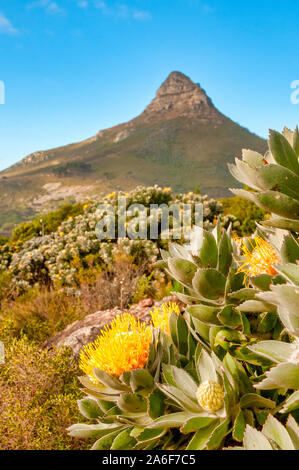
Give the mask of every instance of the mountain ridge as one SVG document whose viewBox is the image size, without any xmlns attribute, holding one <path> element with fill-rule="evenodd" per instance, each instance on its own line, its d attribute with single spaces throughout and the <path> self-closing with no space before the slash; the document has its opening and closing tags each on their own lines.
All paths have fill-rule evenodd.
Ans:
<svg viewBox="0 0 299 470">
<path fill-rule="evenodd" d="M 266 142 L 220 112 L 204 90 L 181 72 L 175 71 L 170 73 L 158 89 L 154 98 L 139 115 L 127 122 L 100 131 L 95 135 L 83 141 L 44 151 L 37 151 L 25 157 L 14 165 L 0 173 L 0 181 L 1 211 L 8 214 L 13 211 L 20 213 L 29 207 L 34 213 L 53 209 L 63 201 L 75 201 L 94 197 L 100 192 L 120 189 L 125 190 L 132 189 L 138 185 L 149 185 L 156 184 L 173 187 L 178 191 L 192 190 L 199 185 L 201 191 L 213 197 L 225 196 L 230 194 L 227 188 L 235 183 L 227 169 L 227 164 L 240 154 L 242 148 L 250 148 L 263 153 L 266 149 Z M 0 226 L 4 219 L 0 214 Z"/>
</svg>

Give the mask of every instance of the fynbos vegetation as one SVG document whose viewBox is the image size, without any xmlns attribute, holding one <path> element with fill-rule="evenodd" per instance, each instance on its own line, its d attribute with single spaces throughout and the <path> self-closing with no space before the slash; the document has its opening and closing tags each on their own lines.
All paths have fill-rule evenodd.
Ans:
<svg viewBox="0 0 299 470">
<path fill-rule="evenodd" d="M 43 448 L 62 449 L 80 448 L 123 450 L 175 449 L 192 450 L 235 448 L 239 449 L 298 450 L 299 376 L 299 242 L 299 132 L 285 129 L 282 134 L 271 131 L 268 150 L 265 155 L 248 150 L 229 167 L 232 174 L 245 188 L 233 190 L 237 198 L 222 203 L 194 193 L 178 194 L 167 187 L 140 187 L 123 195 L 127 197 L 127 209 L 133 203 L 145 206 L 145 223 L 150 226 L 150 204 L 203 204 L 203 226 L 194 226 L 187 238 L 165 240 L 161 231 L 155 240 L 120 238 L 101 240 L 95 235 L 100 216 L 97 208 L 100 203 L 116 207 L 119 194 L 113 191 L 99 201 L 83 204 L 45 218 L 43 222 L 22 225 L 16 229 L 12 238 L 1 243 L 1 339 L 8 345 L 7 357 L 11 361 L 0 368 L 0 393 L 5 398 L 1 441 L 4 448 L 39 448 L 43 439 Z M 41 351 L 41 344 L 70 323 L 98 310 L 118 306 L 124 311 L 104 327 L 96 339 L 82 347 L 78 364 L 69 351 Z M 149 296 L 160 300 L 170 294 L 177 296 L 172 301 L 152 308 L 148 322 L 143 322 L 124 309 Z M 22 399 L 28 412 L 24 416 L 15 404 Z M 23 379 L 18 376 L 20 360 L 25 364 Z M 37 409 L 44 418 L 44 428 L 37 423 Z M 51 395 L 45 399 L 44 391 L 50 382 Z M 25 353 L 39 358 L 34 362 L 24 358 Z M 25 427 L 19 432 L 20 415 Z M 80 386 L 75 379 L 81 369 Z M 76 424 L 80 411 L 83 422 Z M 20 379 L 26 382 L 25 389 L 20 386 Z"/>
</svg>

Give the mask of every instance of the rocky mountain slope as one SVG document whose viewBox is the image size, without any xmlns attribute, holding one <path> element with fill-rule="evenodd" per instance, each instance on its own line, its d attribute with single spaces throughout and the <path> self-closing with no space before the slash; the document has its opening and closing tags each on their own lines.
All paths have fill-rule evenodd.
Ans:
<svg viewBox="0 0 299 470">
<path fill-rule="evenodd" d="M 233 182 L 226 165 L 240 154 L 242 148 L 249 148 L 263 152 L 266 148 L 265 141 L 234 122 L 217 110 L 203 89 L 180 72 L 172 72 L 157 91 L 156 96 L 139 116 L 126 123 L 104 130 L 87 140 L 47 151 L 38 151 L 26 157 L 15 165 L 0 173 L 0 227 L 8 229 L 12 224 L 32 216 L 36 212 L 52 209 L 63 201 L 77 200 L 91 198 L 102 192 L 120 189 L 131 189 L 140 184 L 147 185 L 155 184 L 171 186 L 177 191 L 193 190 L 195 186 L 199 186 L 202 193 L 215 197 L 229 195 L 228 188 Z"/>
</svg>

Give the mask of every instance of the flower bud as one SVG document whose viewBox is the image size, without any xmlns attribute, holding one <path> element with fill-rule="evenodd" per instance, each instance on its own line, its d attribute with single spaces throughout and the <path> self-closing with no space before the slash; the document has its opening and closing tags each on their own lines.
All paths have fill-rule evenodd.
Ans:
<svg viewBox="0 0 299 470">
<path fill-rule="evenodd" d="M 217 383 L 211 380 L 207 380 L 200 385 L 197 390 L 196 397 L 200 406 L 205 410 L 214 412 L 222 408 L 224 401 L 224 392 L 221 386 Z"/>
</svg>

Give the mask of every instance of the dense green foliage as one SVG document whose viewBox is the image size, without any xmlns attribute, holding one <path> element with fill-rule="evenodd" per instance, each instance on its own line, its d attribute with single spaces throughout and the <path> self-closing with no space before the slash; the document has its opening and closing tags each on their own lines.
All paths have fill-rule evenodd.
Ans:
<svg viewBox="0 0 299 470">
<path fill-rule="evenodd" d="M 240 225 L 237 230 L 239 236 L 246 236 L 252 234 L 256 229 L 256 222 L 260 222 L 264 220 L 267 214 L 267 212 L 263 210 L 258 207 L 252 202 L 245 199 L 241 197 L 236 196 L 229 198 L 221 199 L 220 202 L 222 203 L 224 214 L 230 214 L 236 217 L 240 221 Z"/>
<path fill-rule="evenodd" d="M 83 213 L 83 204 L 78 203 L 76 204 L 66 204 L 60 207 L 58 210 L 42 215 L 31 222 L 25 222 L 20 225 L 13 230 L 12 241 L 24 242 L 34 237 L 49 234 L 56 231 L 60 224 L 68 218 L 77 216 Z"/>
</svg>

